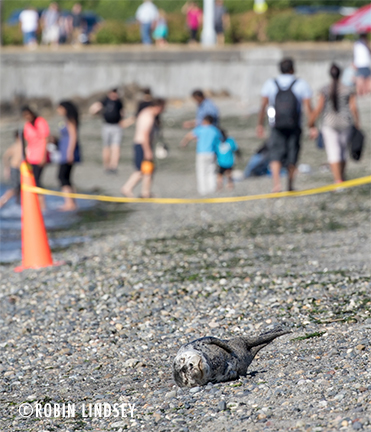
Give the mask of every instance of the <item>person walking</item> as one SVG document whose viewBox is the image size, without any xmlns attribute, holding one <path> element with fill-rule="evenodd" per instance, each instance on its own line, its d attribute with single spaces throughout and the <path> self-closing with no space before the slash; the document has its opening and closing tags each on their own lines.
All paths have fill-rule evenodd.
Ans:
<svg viewBox="0 0 371 432">
<path fill-rule="evenodd" d="M 193 44 L 197 43 L 197 35 L 200 28 L 202 24 L 203 15 L 202 11 L 194 1 L 189 2 L 187 1 L 181 9 L 182 13 L 186 15 L 186 21 L 190 34 L 190 38 L 189 43 Z"/>
<path fill-rule="evenodd" d="M 193 140 L 197 140 L 196 153 L 196 166 L 197 188 L 199 194 L 204 195 L 215 192 L 216 186 L 216 172 L 215 155 L 217 151 L 217 147 L 222 139 L 222 135 L 219 129 L 213 125 L 214 118 L 210 115 L 206 115 L 199 126 L 187 133 L 181 142 L 181 147 L 185 147 Z"/>
<path fill-rule="evenodd" d="M 53 2 L 52 2 L 47 9 L 43 12 L 41 17 L 42 37 L 42 43 L 46 45 L 50 44 L 55 46 L 59 44 L 59 20 L 60 16 L 58 4 Z"/>
<path fill-rule="evenodd" d="M 226 8 L 225 8 L 223 0 L 216 0 L 215 5 L 214 16 L 215 30 L 217 37 L 217 44 L 220 45 L 224 45 L 225 41 L 225 29 L 229 24 L 229 16 Z"/>
<path fill-rule="evenodd" d="M 147 45 L 151 45 L 152 43 L 151 33 L 154 25 L 156 21 L 157 21 L 159 17 L 159 13 L 157 8 L 152 2 L 152 0 L 143 0 L 143 3 L 139 7 L 136 12 L 136 20 L 140 23 L 142 44 Z"/>
<path fill-rule="evenodd" d="M 102 113 L 104 121 L 102 128 L 103 149 L 102 152 L 103 166 L 107 173 L 116 174 L 120 157 L 120 148 L 123 134 L 123 130 L 120 124 L 124 114 L 124 106 L 122 101 L 119 96 L 117 88 L 113 88 L 102 101 L 94 103 L 90 108 L 89 112 L 94 115 L 101 111 Z"/>
<path fill-rule="evenodd" d="M 215 150 L 217 162 L 217 189 L 220 190 L 223 188 L 224 175 L 227 179 L 227 186 L 231 191 L 234 187 L 234 184 L 232 176 L 233 166 L 234 168 L 235 159 L 234 155 L 239 151 L 238 146 L 236 142 L 233 137 L 229 136 L 224 129 L 220 130 L 222 136 L 222 140 L 217 143 Z"/>
<path fill-rule="evenodd" d="M 39 22 L 39 16 L 37 10 L 31 7 L 28 7 L 20 13 L 19 18 L 20 23 L 23 36 L 23 44 L 31 48 L 35 48 L 37 45 L 37 33 Z"/>
<path fill-rule="evenodd" d="M 59 131 L 60 135 L 58 142 L 58 148 L 61 156 L 58 176 L 61 186 L 62 192 L 71 193 L 73 192 L 71 180 L 71 174 L 74 164 L 80 161 L 80 152 L 78 135 L 79 123 L 79 116 L 77 108 L 71 101 L 62 101 L 57 108 L 58 114 L 64 118 L 64 122 L 62 123 Z M 70 197 L 65 197 L 65 204 L 58 210 L 65 211 L 72 211 L 76 209 L 76 203 L 74 199 Z"/>
<path fill-rule="evenodd" d="M 359 129 L 359 115 L 356 102 L 356 93 L 354 87 L 345 86 L 340 81 L 341 70 L 336 64 L 332 64 L 330 71 L 331 83 L 322 88 L 320 92 L 318 103 L 312 114 L 308 125 L 313 128 L 318 117 L 322 114 L 323 122 L 321 128 L 328 160 L 336 184 L 345 181 L 345 173 L 347 149 L 347 143 L 352 125 Z M 312 138 L 316 135 L 312 133 Z"/>
<path fill-rule="evenodd" d="M 200 90 L 196 90 L 192 92 L 192 97 L 197 104 L 196 118 L 193 120 L 185 121 L 183 124 L 183 128 L 190 129 L 201 125 L 204 118 L 208 115 L 213 118 L 213 125 L 218 126 L 219 122 L 219 111 L 215 104 L 209 99 L 205 97 L 204 93 Z"/>
<path fill-rule="evenodd" d="M 264 138 L 265 134 L 264 128 L 264 124 L 267 108 L 269 107 L 270 122 L 272 126 L 271 135 L 269 141 L 270 168 L 272 173 L 273 181 L 273 188 L 272 192 L 281 192 L 281 187 L 280 174 L 282 165 L 288 168 L 288 190 L 292 191 L 297 162 L 299 157 L 301 133 L 301 115 L 303 106 L 308 118 L 311 116 L 311 102 L 312 92 L 307 82 L 302 79 L 294 77 L 294 61 L 290 58 L 285 58 L 279 64 L 279 69 L 281 73 L 276 79 L 270 79 L 264 83 L 261 93 L 262 99 L 261 106 L 258 117 L 258 124 L 256 130 L 257 138 Z"/>
<path fill-rule="evenodd" d="M 156 120 L 156 117 L 162 113 L 165 107 L 165 99 L 154 99 L 151 104 L 151 105 L 141 110 L 137 118 L 134 139 L 134 162 L 135 170 L 121 189 L 122 194 L 128 197 L 134 197 L 133 190 L 138 183 L 142 180 L 142 187 L 141 198 L 149 198 L 151 194 L 152 178 L 154 170 L 153 155 L 153 137 Z"/>
<path fill-rule="evenodd" d="M 356 79 L 357 95 L 362 96 L 371 92 L 371 71 L 370 67 L 371 61 L 371 52 L 368 43 L 367 34 L 361 34 L 356 42 L 355 42 L 353 51 L 354 59 L 353 63 L 356 69 Z"/>
</svg>

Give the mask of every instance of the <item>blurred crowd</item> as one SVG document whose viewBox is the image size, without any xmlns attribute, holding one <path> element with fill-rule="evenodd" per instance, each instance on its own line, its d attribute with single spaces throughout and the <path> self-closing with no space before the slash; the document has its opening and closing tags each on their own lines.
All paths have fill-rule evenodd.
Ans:
<svg viewBox="0 0 371 432">
<path fill-rule="evenodd" d="M 371 54 L 366 34 L 361 34 L 354 46 L 353 63 L 343 72 L 338 64 L 333 63 L 329 70 L 329 77 L 323 77 L 324 83 L 313 108 L 313 93 L 309 83 L 295 75 L 294 59 L 286 58 L 279 63 L 279 74 L 265 82 L 261 91 L 261 103 L 255 135 L 262 140 L 262 145 L 248 162 L 244 173 L 245 177 L 272 174 L 273 192 L 283 191 L 281 180 L 283 172 L 287 177 L 287 190 L 292 191 L 298 168 L 304 126 L 308 128 L 310 138 L 317 140 L 318 147 L 325 149 L 335 184 L 346 181 L 346 169 L 348 154 L 357 161 L 361 158 L 364 139 L 357 107 L 357 97 L 371 93 Z M 134 124 L 133 155 L 134 171 L 120 190 L 126 197 L 134 197 L 134 188 L 142 182 L 140 198 L 150 198 L 156 159 L 167 156 L 168 148 L 163 141 L 161 116 L 166 106 L 165 100 L 153 97 L 150 88 L 142 89 L 142 95 L 134 115 L 125 116 L 125 106 L 117 88 L 113 88 L 100 100 L 93 103 L 89 110 L 91 115 L 102 115 L 102 154 L 103 166 L 106 174 L 117 175 L 124 129 Z M 20 191 L 20 163 L 24 157 L 32 166 L 37 187 L 42 187 L 41 176 L 46 163 L 50 162 L 59 163 L 58 179 L 63 192 L 73 192 L 71 176 L 75 164 L 81 162 L 79 131 L 80 121 L 78 108 L 72 101 L 64 100 L 57 106 L 57 112 L 63 119 L 57 134 L 51 134 L 47 121 L 26 105 L 22 110 L 25 123 L 21 133 L 16 133 L 15 142 L 4 154 L 5 173 L 12 186 L 0 200 L 0 207 Z M 233 171 L 239 147 L 235 140 L 222 126 L 218 108 L 212 100 L 206 97 L 201 88 L 192 92 L 192 97 L 197 106 L 195 117 L 183 123 L 183 128 L 189 130 L 179 145 L 184 148 L 192 141 L 196 141 L 196 163 L 195 170 L 199 195 L 207 195 L 223 188 L 225 181 L 229 189 L 234 188 Z M 62 210 L 68 211 L 76 209 L 76 202 L 67 196 Z M 44 29 L 47 42 L 54 38 L 58 31 L 47 25 Z M 57 13 L 57 8 L 52 4 L 47 12 Z M 44 208 L 44 200 L 40 195 L 40 205 Z M 42 19 L 46 22 L 49 15 L 45 13 Z M 74 8 L 77 15 L 82 10 Z M 268 120 L 269 132 L 265 126 Z M 76 29 L 75 38 L 80 34 Z"/>
<path fill-rule="evenodd" d="M 89 36 L 96 23 L 93 18 L 92 23 L 90 18 L 83 13 L 81 4 L 77 3 L 72 7 L 71 11 L 61 11 L 57 3 L 53 2 L 49 4 L 48 8 L 39 13 L 35 8 L 29 7 L 23 10 L 19 16 L 19 20 L 23 36 L 24 45 L 31 47 L 36 47 L 38 40 L 38 32 L 41 31 L 41 44 L 48 45 L 70 44 L 77 45 L 89 43 Z"/>
<path fill-rule="evenodd" d="M 90 37 L 98 24 L 99 20 L 96 16 L 89 16 L 83 12 L 81 4 L 77 3 L 73 6 L 71 11 L 61 11 L 57 2 L 51 2 L 48 7 L 40 13 L 35 8 L 29 7 L 23 10 L 19 16 L 19 20 L 23 35 L 24 44 L 31 48 L 36 47 L 38 40 L 38 34 L 41 30 L 41 44 L 48 45 L 70 44 L 77 45 L 89 43 Z M 135 13 L 135 17 L 140 26 L 142 44 L 147 45 L 154 43 L 159 46 L 167 44 L 169 29 L 165 11 L 157 8 L 151 0 L 144 0 Z M 186 17 L 186 24 L 189 31 L 189 43 L 194 44 L 198 43 L 203 21 L 203 13 L 195 1 L 187 1 L 182 8 L 182 12 Z M 224 44 L 224 32 L 229 24 L 229 16 L 222 0 L 216 0 L 214 15 L 215 29 L 218 44 Z"/>
<path fill-rule="evenodd" d="M 143 2 L 136 11 L 136 20 L 140 23 L 142 44 L 149 45 L 154 42 L 158 45 L 163 45 L 167 43 L 167 39 L 169 32 L 165 11 L 157 8 L 152 2 L 152 0 L 143 0 Z M 198 43 L 203 22 L 203 12 L 196 2 L 192 1 L 187 1 L 182 8 L 182 12 L 186 17 L 186 23 L 189 33 L 189 43 L 194 44 Z M 217 37 L 217 44 L 224 44 L 224 32 L 229 24 L 229 16 L 227 10 L 224 5 L 222 0 L 216 0 L 214 11 L 214 26 Z"/>
</svg>

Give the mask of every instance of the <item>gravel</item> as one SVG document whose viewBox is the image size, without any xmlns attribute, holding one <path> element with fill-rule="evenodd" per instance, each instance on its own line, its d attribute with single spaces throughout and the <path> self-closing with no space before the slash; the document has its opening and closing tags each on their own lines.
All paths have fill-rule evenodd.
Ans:
<svg viewBox="0 0 371 432">
<path fill-rule="evenodd" d="M 94 238 L 90 243 L 56 251 L 55 259 L 68 261 L 62 266 L 14 274 L 11 267 L 3 266 L 0 287 L 0 377 L 1 431 L 140 431 L 203 431 L 207 432 L 371 430 L 371 314 L 369 241 L 370 233 L 370 186 L 340 192 L 308 197 L 219 206 L 129 206 L 113 220 L 85 223 L 73 229 Z M 245 334 L 259 334 L 277 323 L 285 323 L 293 332 L 276 340 L 260 352 L 250 367 L 247 376 L 233 382 L 188 389 L 177 388 L 172 377 L 172 361 L 181 344 L 206 335 L 224 338 Z M 76 403 L 76 418 L 23 418 L 17 413 L 21 402 L 40 403 Z M 194 195 L 194 184 L 186 183 L 178 165 L 170 163 L 156 179 L 158 188 L 173 196 L 184 186 L 184 196 Z M 82 404 L 125 404 L 127 417 L 82 417 Z M 270 178 L 237 184 L 235 194 L 269 191 Z M 309 187 L 328 182 L 331 176 L 318 170 L 311 176 L 299 176 L 297 185 Z M 361 165 L 350 164 L 349 176 L 354 178 L 367 172 L 371 152 L 368 148 Z M 311 147 L 307 157 L 312 167 L 319 167 L 325 156 Z M 184 161 L 185 180 L 193 173 L 193 162 L 187 154 Z M 174 142 L 181 134 L 175 127 L 167 132 Z M 231 129 L 242 134 L 240 123 L 231 121 Z M 102 208 L 108 215 L 117 210 L 114 205 Z M 112 191 L 123 179 L 119 178 L 111 181 Z M 133 403 L 135 407 L 133 419 L 129 414 Z"/>
</svg>

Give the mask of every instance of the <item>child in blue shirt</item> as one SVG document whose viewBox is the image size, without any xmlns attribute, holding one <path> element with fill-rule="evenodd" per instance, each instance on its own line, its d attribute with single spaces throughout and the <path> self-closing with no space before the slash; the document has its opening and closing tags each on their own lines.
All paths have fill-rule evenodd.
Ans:
<svg viewBox="0 0 371 432">
<path fill-rule="evenodd" d="M 214 119 L 212 116 L 208 115 L 204 117 L 201 125 L 195 128 L 184 137 L 181 143 L 181 147 L 186 147 L 190 141 L 197 139 L 196 154 L 196 164 L 197 186 L 198 192 L 202 195 L 215 192 L 216 186 L 216 173 L 215 156 L 216 150 L 222 138 L 220 130 L 213 125 Z"/>
<path fill-rule="evenodd" d="M 232 137 L 228 137 L 226 131 L 222 130 L 221 129 L 222 139 L 216 147 L 215 151 L 217 159 L 218 169 L 217 186 L 218 190 L 221 190 L 223 186 L 223 178 L 225 174 L 228 180 L 228 188 L 233 189 L 232 171 L 234 164 L 234 155 L 238 150 L 238 145 Z"/>
</svg>

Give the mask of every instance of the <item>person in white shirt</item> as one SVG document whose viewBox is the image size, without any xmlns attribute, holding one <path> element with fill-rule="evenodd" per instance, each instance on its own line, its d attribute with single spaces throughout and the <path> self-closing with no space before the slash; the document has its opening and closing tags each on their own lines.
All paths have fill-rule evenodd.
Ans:
<svg viewBox="0 0 371 432">
<path fill-rule="evenodd" d="M 151 33 L 152 28 L 159 17 L 159 12 L 156 6 L 152 2 L 151 0 L 144 0 L 142 4 L 139 7 L 136 12 L 136 20 L 140 23 L 141 29 L 141 35 L 142 43 L 146 45 L 152 44 Z"/>
<path fill-rule="evenodd" d="M 356 69 L 356 84 L 357 94 L 361 96 L 371 92 L 371 71 L 370 67 L 371 59 L 371 52 L 368 43 L 366 34 L 361 34 L 357 42 L 355 42 L 353 52 L 354 56 L 354 60 L 353 62 Z"/>
<path fill-rule="evenodd" d="M 19 18 L 23 35 L 23 41 L 24 45 L 35 46 L 37 42 L 36 32 L 37 32 L 39 21 L 39 16 L 37 11 L 33 8 L 29 7 L 21 12 Z"/>
</svg>

